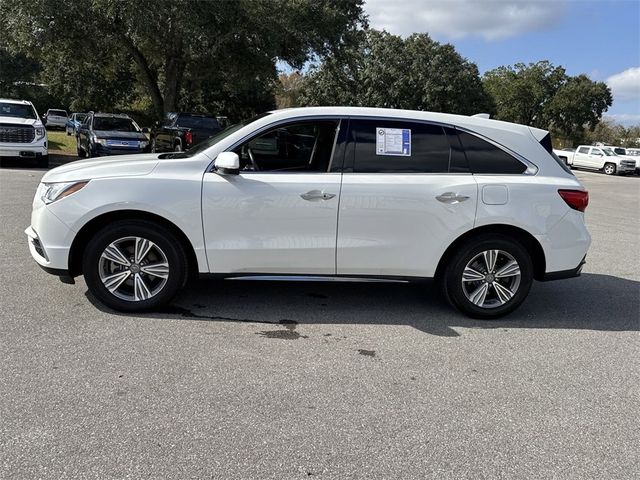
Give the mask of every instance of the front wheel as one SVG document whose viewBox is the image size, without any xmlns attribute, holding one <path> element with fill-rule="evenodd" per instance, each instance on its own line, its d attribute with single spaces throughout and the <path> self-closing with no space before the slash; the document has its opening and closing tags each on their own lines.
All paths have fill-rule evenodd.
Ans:
<svg viewBox="0 0 640 480">
<path fill-rule="evenodd" d="M 616 172 L 616 165 L 612 163 L 606 163 L 603 170 L 604 170 L 604 173 L 608 175 L 614 175 Z"/>
<path fill-rule="evenodd" d="M 182 286 L 187 275 L 187 258 L 183 247 L 177 238 L 168 230 L 157 224 L 145 221 L 120 221 L 106 227 L 95 235 L 88 244 L 83 257 L 83 273 L 89 290 L 101 303 L 115 310 L 127 312 L 145 311 L 157 308 L 169 302 Z"/>
<path fill-rule="evenodd" d="M 488 235 L 471 239 L 460 247 L 450 260 L 444 274 L 444 291 L 449 301 L 463 313 L 473 318 L 490 319 L 501 317 L 515 310 L 524 300 L 528 294 L 533 280 L 533 266 L 530 256 L 520 243 L 502 235 Z"/>
</svg>

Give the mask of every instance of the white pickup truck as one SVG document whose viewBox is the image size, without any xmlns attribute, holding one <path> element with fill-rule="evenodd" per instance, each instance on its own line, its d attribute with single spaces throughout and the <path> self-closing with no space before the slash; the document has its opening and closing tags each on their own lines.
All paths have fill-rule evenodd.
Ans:
<svg viewBox="0 0 640 480">
<path fill-rule="evenodd" d="M 603 171 L 606 175 L 623 174 L 633 174 L 636 168 L 636 161 L 628 158 L 619 156 L 611 149 L 604 147 L 584 145 L 580 145 L 574 152 L 569 149 L 559 150 L 554 149 L 553 152 L 569 166 Z"/>
</svg>

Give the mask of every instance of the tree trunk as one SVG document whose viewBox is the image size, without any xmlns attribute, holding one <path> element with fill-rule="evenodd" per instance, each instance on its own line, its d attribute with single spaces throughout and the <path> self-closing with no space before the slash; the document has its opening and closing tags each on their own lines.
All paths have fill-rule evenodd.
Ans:
<svg viewBox="0 0 640 480">
<path fill-rule="evenodd" d="M 185 63 L 183 53 L 183 47 L 181 38 L 177 37 L 165 59 L 165 75 L 164 98 L 164 108 L 165 112 L 176 111 L 179 99 L 182 80 L 185 68 Z"/>
<path fill-rule="evenodd" d="M 146 59 L 142 53 L 126 35 L 122 35 L 121 38 L 125 47 L 131 54 L 135 62 L 143 76 L 153 103 L 158 118 L 163 118 L 165 110 L 164 105 L 164 100 L 157 81 L 157 77 L 151 69 Z"/>
</svg>

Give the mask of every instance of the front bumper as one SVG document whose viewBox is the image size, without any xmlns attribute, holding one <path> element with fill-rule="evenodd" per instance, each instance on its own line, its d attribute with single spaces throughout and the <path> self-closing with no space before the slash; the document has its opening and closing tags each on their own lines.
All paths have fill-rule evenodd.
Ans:
<svg viewBox="0 0 640 480">
<path fill-rule="evenodd" d="M 0 157 L 5 158 L 21 158 L 30 159 L 45 156 L 48 154 L 47 143 L 46 139 L 30 143 L 0 143 Z"/>
<path fill-rule="evenodd" d="M 47 206 L 37 200 L 35 200 L 31 220 L 31 224 L 25 231 L 27 238 L 29 250 L 33 258 L 39 266 L 60 276 L 64 272 L 69 271 L 69 253 L 75 234 L 70 228 L 51 212 Z"/>
</svg>

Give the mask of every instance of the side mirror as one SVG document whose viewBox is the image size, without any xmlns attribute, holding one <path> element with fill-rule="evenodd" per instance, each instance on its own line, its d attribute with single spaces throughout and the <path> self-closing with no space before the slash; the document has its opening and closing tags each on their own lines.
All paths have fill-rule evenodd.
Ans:
<svg viewBox="0 0 640 480">
<path fill-rule="evenodd" d="M 222 152 L 217 156 L 215 160 L 214 165 L 218 173 L 223 174 L 221 175 L 238 174 L 239 173 L 240 163 L 239 157 L 236 153 L 232 152 Z"/>
<path fill-rule="evenodd" d="M 149 134 L 150 132 L 150 128 L 146 127 L 145 127 L 143 128 L 142 129 L 142 133 Z"/>
</svg>

